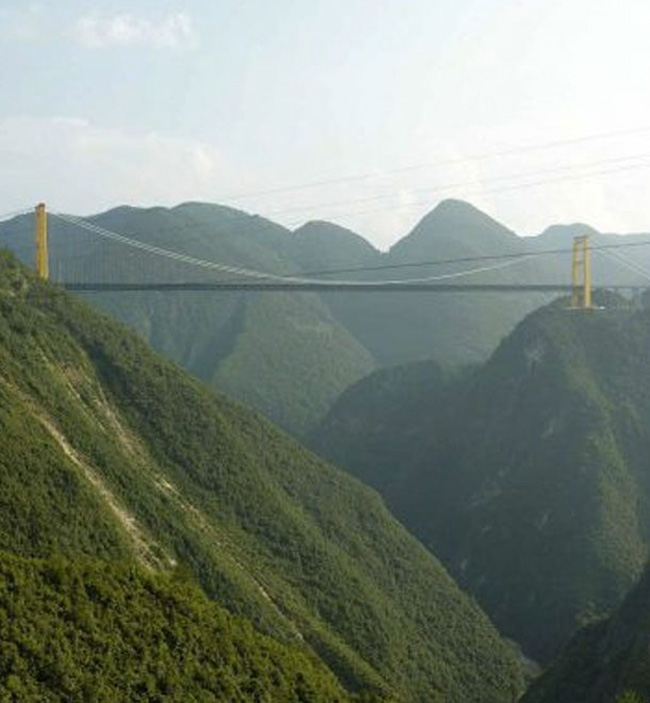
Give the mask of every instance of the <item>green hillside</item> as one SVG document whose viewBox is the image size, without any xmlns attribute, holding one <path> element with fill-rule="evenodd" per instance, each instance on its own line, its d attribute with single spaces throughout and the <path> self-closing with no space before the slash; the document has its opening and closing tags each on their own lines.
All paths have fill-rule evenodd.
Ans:
<svg viewBox="0 0 650 703">
<path fill-rule="evenodd" d="M 640 582 L 626 599 L 622 605 L 610 618 L 590 625 L 576 635 L 561 655 L 535 684 L 523 699 L 525 703 L 641 703 L 650 699 L 650 572 L 646 571 Z"/>
<path fill-rule="evenodd" d="M 432 364 L 377 373 L 345 393 L 311 441 L 318 450 L 380 490 L 397 516 L 441 558 L 453 575 L 473 593 L 505 635 L 518 641 L 531 656 L 546 662 L 580 625 L 608 612 L 620 602 L 644 567 L 650 533 L 650 485 L 646 469 L 650 435 L 650 382 L 645 351 L 650 341 L 650 312 L 621 308 L 618 299 L 608 298 L 608 309 L 588 313 L 567 311 L 562 303 L 550 306 L 527 317 L 484 366 L 451 379 Z"/>
<path fill-rule="evenodd" d="M 240 329 L 232 341 L 232 351 L 218 365 L 211 379 L 211 385 L 251 405 L 294 433 L 302 435 L 311 429 L 316 421 L 322 418 L 342 389 L 374 367 L 374 359 L 346 329 L 336 322 L 325 306 L 313 294 L 277 293 L 270 295 L 247 296 L 238 312 Z"/>
<path fill-rule="evenodd" d="M 434 478 L 426 483 L 426 490 L 414 490 L 422 480 L 424 456 L 434 456 L 441 451 L 446 432 L 447 405 L 454 396 L 457 387 L 472 370 L 444 370 L 436 362 L 425 361 L 390 367 L 377 371 L 353 385 L 342 394 L 324 421 L 307 439 L 308 445 L 338 466 L 345 468 L 365 483 L 374 487 L 385 497 L 392 511 L 413 531 L 424 534 L 430 522 L 432 510 L 430 490 L 435 490 Z"/>
<path fill-rule="evenodd" d="M 234 613 L 245 615 L 264 631 L 314 651 L 350 690 L 369 689 L 396 692 L 404 703 L 443 701 L 448 703 L 513 701 L 521 683 L 515 658 L 477 606 L 463 595 L 437 561 L 391 518 L 378 495 L 310 454 L 260 417 L 208 389 L 151 352 L 140 338 L 51 286 L 35 281 L 6 254 L 0 258 L 0 424 L 3 440 L 0 457 L 0 548 L 33 557 L 56 554 L 129 560 L 164 572 L 182 563 L 194 573 L 209 596 Z"/>
<path fill-rule="evenodd" d="M 372 266 L 381 263 L 381 254 L 367 241 L 359 235 L 351 231 L 328 222 L 320 221 L 312 221 L 294 231 L 290 248 L 289 254 L 300 270 L 314 275 L 334 269 Z M 347 274 L 333 274 L 331 278 L 346 278 Z"/>
<path fill-rule="evenodd" d="M 169 703 L 248 703 L 253 700 L 280 703 L 348 703 L 351 699 L 321 662 L 297 647 L 289 647 L 256 632 L 244 618 L 233 616 L 209 601 L 197 587 L 179 577 L 152 573 L 133 565 L 64 560 L 58 557 L 47 560 L 24 559 L 3 552 L 0 557 L 0 698 L 4 701 L 45 701 L 109 703 L 144 701 L 165 701 Z"/>
</svg>

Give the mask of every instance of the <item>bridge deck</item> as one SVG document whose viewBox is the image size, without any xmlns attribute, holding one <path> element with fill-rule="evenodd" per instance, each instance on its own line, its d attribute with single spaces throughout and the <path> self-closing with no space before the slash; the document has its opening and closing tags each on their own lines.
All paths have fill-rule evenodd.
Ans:
<svg viewBox="0 0 650 703">
<path fill-rule="evenodd" d="M 83 292 L 174 291 L 258 291 L 271 292 L 275 291 L 360 292 L 433 292 L 437 293 L 488 292 L 502 293 L 520 291 L 525 291 L 571 293 L 572 289 L 571 285 L 563 284 L 534 283 L 526 284 L 466 284 L 412 283 L 345 283 L 333 284 L 325 282 L 321 283 L 276 283 L 266 282 L 242 283 L 230 282 L 140 283 L 136 282 L 114 283 L 91 282 L 85 283 L 62 282 L 58 284 L 67 290 Z M 626 285 L 598 286 L 599 289 L 616 290 L 645 290 L 649 285 Z"/>
</svg>

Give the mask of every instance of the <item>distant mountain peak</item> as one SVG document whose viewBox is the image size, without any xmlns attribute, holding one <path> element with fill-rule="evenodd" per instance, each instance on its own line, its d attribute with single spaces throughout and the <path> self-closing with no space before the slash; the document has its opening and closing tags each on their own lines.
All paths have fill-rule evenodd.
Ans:
<svg viewBox="0 0 650 703">
<path fill-rule="evenodd" d="M 443 213 L 444 212 L 469 212 L 478 213 L 483 216 L 487 216 L 485 213 L 471 203 L 462 199 L 452 198 L 448 198 L 440 201 L 436 207 L 432 211 L 432 213 L 437 212 Z"/>
<path fill-rule="evenodd" d="M 516 236 L 514 232 L 492 217 L 472 204 L 466 201 L 458 199 L 445 199 L 440 202 L 430 213 L 423 218 L 422 222 L 441 219 L 445 221 L 452 220 L 456 220 L 476 225 L 497 227 L 502 230 Z"/>
<path fill-rule="evenodd" d="M 466 253 L 500 253 L 505 250 L 509 252 L 521 244 L 520 238 L 511 230 L 468 202 L 455 199 L 447 199 L 442 201 L 418 223 L 412 231 L 392 248 L 390 252 L 405 255 L 407 251 L 413 255 L 428 253 L 446 253 L 450 255 L 462 255 Z"/>
<path fill-rule="evenodd" d="M 248 218 L 254 216 L 243 210 L 220 204 L 201 201 L 187 201 L 170 208 L 170 212 L 187 212 L 198 211 L 222 214 L 227 214 L 235 216 Z"/>
<path fill-rule="evenodd" d="M 296 235 L 306 235 L 319 234 L 323 232 L 337 232 L 343 234 L 347 234 L 357 237 L 361 236 L 351 230 L 335 223 L 330 222 L 326 220 L 310 220 L 293 231 Z"/>
</svg>

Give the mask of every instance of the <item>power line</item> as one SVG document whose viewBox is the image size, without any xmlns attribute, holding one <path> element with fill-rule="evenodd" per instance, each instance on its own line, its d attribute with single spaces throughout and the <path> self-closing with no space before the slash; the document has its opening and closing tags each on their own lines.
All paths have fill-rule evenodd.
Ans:
<svg viewBox="0 0 650 703">
<path fill-rule="evenodd" d="M 641 134 L 650 132 L 650 126 L 599 133 L 572 138 L 506 148 L 465 157 L 439 160 L 379 171 L 369 172 L 333 178 L 316 180 L 305 183 L 233 194 L 223 197 L 225 201 L 241 200 L 249 198 L 310 189 L 319 187 L 360 181 L 383 176 L 410 172 L 427 168 L 445 166 L 506 156 L 529 152 L 538 151 L 611 138 Z"/>
<path fill-rule="evenodd" d="M 650 153 L 646 153 L 598 160 L 502 176 L 497 176 L 445 184 L 426 189 L 422 188 L 414 189 L 414 193 L 433 193 L 467 187 L 474 185 L 527 178 L 541 174 L 554 173 L 568 169 L 589 167 L 609 163 L 617 163 L 634 159 L 650 159 Z M 555 178 L 513 184 L 490 189 L 480 188 L 466 195 L 473 195 L 489 194 L 521 189 L 559 182 L 588 179 L 625 171 L 649 167 L 650 163 L 643 162 L 617 168 L 592 171 L 587 173 L 569 174 Z M 514 148 L 477 156 L 472 158 L 483 158 L 552 147 L 561 145 L 630 134 L 650 132 L 650 127 L 641 128 L 591 135 L 572 139 Z M 286 214 L 319 208 L 337 207 L 379 201 L 396 197 L 395 193 L 340 201 L 317 205 L 295 206 L 265 213 L 265 217 L 275 217 Z M 398 210 L 430 204 L 430 199 L 400 205 L 338 213 L 332 217 L 343 217 L 367 214 L 394 208 Z M 0 215 L 0 220 L 29 212 L 30 207 Z M 303 220 L 288 224 L 289 228 L 299 226 Z M 286 189 L 271 189 L 265 192 L 280 192 Z M 408 167 L 392 171 L 397 172 L 414 168 Z M 281 226 L 271 222 L 272 226 Z"/>
<path fill-rule="evenodd" d="M 513 191 L 555 183 L 589 179 L 621 172 L 635 170 L 650 167 L 649 163 L 634 164 L 622 167 L 600 170 L 583 174 L 572 174 L 556 178 L 539 180 L 525 183 L 488 189 L 479 189 L 462 194 L 466 197 L 476 195 L 482 195 Z M 368 214 L 388 210 L 401 210 L 430 204 L 430 200 L 409 203 L 398 206 L 391 206 L 337 213 L 334 217 L 338 218 Z M 304 224 L 304 219 L 287 224 L 290 229 Z"/>
<path fill-rule="evenodd" d="M 495 182 L 514 180 L 545 174 L 549 174 L 579 168 L 585 168 L 612 163 L 618 163 L 635 159 L 650 159 L 650 153 L 613 157 L 575 164 L 571 164 L 549 168 L 498 176 L 494 176 L 468 181 L 462 181 L 425 188 L 412 189 L 410 193 L 436 193 L 442 191 L 453 190 L 469 186 Z M 399 197 L 399 193 L 390 193 L 360 198 L 343 200 L 315 205 L 302 205 L 265 212 L 265 217 L 275 217 L 296 212 L 335 207 L 354 204 L 379 201 Z"/>
</svg>

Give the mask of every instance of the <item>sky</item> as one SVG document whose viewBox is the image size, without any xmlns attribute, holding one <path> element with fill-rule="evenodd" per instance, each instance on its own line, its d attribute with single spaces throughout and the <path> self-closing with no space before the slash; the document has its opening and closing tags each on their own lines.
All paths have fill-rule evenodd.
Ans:
<svg viewBox="0 0 650 703">
<path fill-rule="evenodd" d="M 44 201 L 53 209 L 86 215 L 118 205 L 171 205 L 190 200 L 217 202 L 264 215 L 292 228 L 312 219 L 327 219 L 349 227 L 384 249 L 404 235 L 444 197 L 465 198 L 522 235 L 536 234 L 554 223 L 585 222 L 605 232 L 650 231 L 650 3 L 632 0 L 165 0 L 60 0 L 56 3 L 0 0 L 0 215 Z"/>
</svg>

